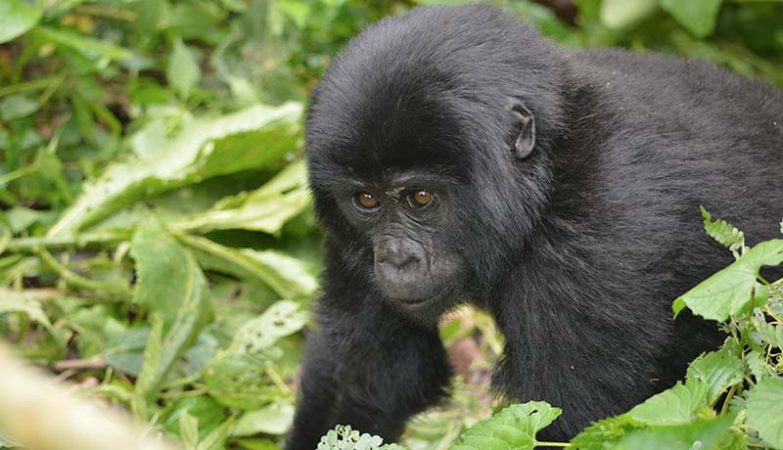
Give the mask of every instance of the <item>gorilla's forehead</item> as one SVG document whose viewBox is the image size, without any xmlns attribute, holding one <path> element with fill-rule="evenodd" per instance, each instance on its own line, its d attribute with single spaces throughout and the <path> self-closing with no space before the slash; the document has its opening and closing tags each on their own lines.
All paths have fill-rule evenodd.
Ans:
<svg viewBox="0 0 783 450">
<path fill-rule="evenodd" d="M 341 170 L 355 178 L 378 178 L 393 173 L 433 171 L 446 172 L 457 177 L 466 176 L 471 163 L 473 148 L 473 133 L 465 118 L 448 105 L 452 103 L 442 94 L 438 97 L 419 97 L 411 94 L 400 93 L 396 94 L 371 96 L 373 101 L 367 101 L 367 96 L 341 105 L 312 109 L 308 126 L 307 143 L 310 164 L 333 166 L 332 170 Z"/>
</svg>

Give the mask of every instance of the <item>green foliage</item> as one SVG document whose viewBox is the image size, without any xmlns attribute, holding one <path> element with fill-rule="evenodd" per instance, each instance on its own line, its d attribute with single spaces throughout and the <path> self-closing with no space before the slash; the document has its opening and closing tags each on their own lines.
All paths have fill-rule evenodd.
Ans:
<svg viewBox="0 0 783 450">
<path fill-rule="evenodd" d="M 457 444 L 451 448 L 455 450 L 494 450 L 507 449 L 532 450 L 537 444 L 535 437 L 536 433 L 550 424 L 561 414 L 561 409 L 552 407 L 545 402 L 530 402 L 522 404 L 512 405 L 497 413 L 493 417 L 474 426 L 462 434 Z"/>
<path fill-rule="evenodd" d="M 421 4 L 459 3 L 428 0 L 70 0 L 62 1 L 0 0 L 0 335 L 24 355 L 85 386 L 86 394 L 103 397 L 131 410 L 137 418 L 176 437 L 189 449 L 230 448 L 277 450 L 292 419 L 302 334 L 317 287 L 321 236 L 315 228 L 302 157 L 302 120 L 308 92 L 339 49 L 364 26 L 382 17 Z M 738 261 L 679 298 L 674 306 L 721 322 L 732 334 L 724 348 L 694 361 L 684 383 L 624 414 L 592 425 L 573 441 L 574 448 L 672 448 L 698 437 L 707 449 L 718 438 L 725 449 L 780 445 L 779 385 L 783 331 L 780 286 L 757 277 L 760 267 L 781 262 L 781 243 L 773 240 L 747 249 L 742 232 L 703 211 L 707 233 L 734 253 Z M 492 0 L 568 47 L 621 46 L 709 59 L 743 74 L 783 85 L 783 41 L 780 37 L 783 3 L 646 0 L 577 0 L 579 13 L 573 24 L 564 23 L 553 10 L 533 1 Z M 502 345 L 489 318 L 472 315 L 443 328 L 448 346 L 460 345 L 483 333 L 474 367 L 455 382 L 453 403 L 417 417 L 404 438 L 411 448 L 446 448 L 459 439 L 461 448 L 489 448 L 493 445 L 535 446 L 535 433 L 555 417 L 558 410 L 541 403 L 514 406 L 458 437 L 490 412 L 486 374 Z M 345 429 L 329 434 L 325 448 L 381 448 L 378 439 Z M 0 431 L 0 448 L 16 445 Z"/>
</svg>

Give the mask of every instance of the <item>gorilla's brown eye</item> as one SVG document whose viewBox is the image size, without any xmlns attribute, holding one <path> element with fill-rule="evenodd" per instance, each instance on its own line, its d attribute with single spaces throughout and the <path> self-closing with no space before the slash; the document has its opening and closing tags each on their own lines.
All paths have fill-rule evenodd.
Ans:
<svg viewBox="0 0 783 450">
<path fill-rule="evenodd" d="M 356 199 L 357 204 L 361 207 L 365 209 L 373 209 L 379 205 L 379 201 L 371 194 L 364 192 L 357 194 Z"/>
<path fill-rule="evenodd" d="M 405 200 L 407 205 L 412 208 L 418 208 L 426 206 L 432 201 L 433 196 L 431 192 L 424 190 L 417 190 L 419 191 L 412 192 L 407 195 Z"/>
</svg>

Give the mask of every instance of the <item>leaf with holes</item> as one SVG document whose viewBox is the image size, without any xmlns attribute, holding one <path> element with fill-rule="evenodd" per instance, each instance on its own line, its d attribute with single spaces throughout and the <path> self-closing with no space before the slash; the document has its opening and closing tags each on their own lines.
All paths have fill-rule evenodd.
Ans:
<svg viewBox="0 0 783 450">
<path fill-rule="evenodd" d="M 269 348 L 279 339 L 297 332 L 303 328 L 307 321 L 309 316 L 298 303 L 288 300 L 281 300 L 271 306 L 259 316 L 246 322 L 237 330 L 229 350 L 233 352 L 257 353 Z"/>
</svg>

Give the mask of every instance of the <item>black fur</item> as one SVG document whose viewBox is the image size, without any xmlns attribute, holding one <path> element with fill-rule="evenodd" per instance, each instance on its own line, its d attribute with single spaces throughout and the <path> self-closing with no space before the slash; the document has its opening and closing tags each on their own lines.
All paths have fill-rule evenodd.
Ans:
<svg viewBox="0 0 783 450">
<path fill-rule="evenodd" d="M 451 374 L 435 327 L 439 314 L 468 300 L 492 313 L 505 336 L 507 346 L 494 378 L 495 387 L 514 401 L 545 400 L 564 409 L 564 415 L 542 434 L 549 439 L 567 439 L 593 420 L 620 413 L 683 376 L 687 361 L 721 341 L 713 325 L 686 315 L 672 321 L 671 302 L 679 294 L 731 261 L 729 254 L 703 234 L 698 205 L 734 223 L 756 241 L 774 236 L 783 211 L 783 94 L 773 87 L 738 77 L 703 62 L 614 50 L 577 51 L 560 48 L 496 9 L 487 6 L 426 7 L 382 21 L 355 38 L 333 64 L 314 93 L 307 128 L 307 154 L 316 210 L 327 232 L 324 290 L 317 312 L 318 329 L 309 337 L 296 420 L 288 442 L 288 450 L 313 449 L 319 436 L 339 422 L 395 440 L 409 416 L 440 401 Z M 434 217 L 380 220 L 357 217 L 346 200 L 357 186 L 395 187 L 400 173 L 426 185 L 430 176 L 441 180 L 439 212 Z M 428 253 L 425 272 L 400 273 L 410 282 L 400 291 L 378 282 L 378 234 L 414 244 Z M 535 118 L 535 146 L 530 156 L 515 157 L 513 105 L 523 105 Z M 427 301 L 412 308 L 391 292 L 422 292 Z M 446 291 L 404 290 L 421 281 L 423 273 Z M 388 209 L 396 205 L 391 197 L 385 198 Z"/>
</svg>

